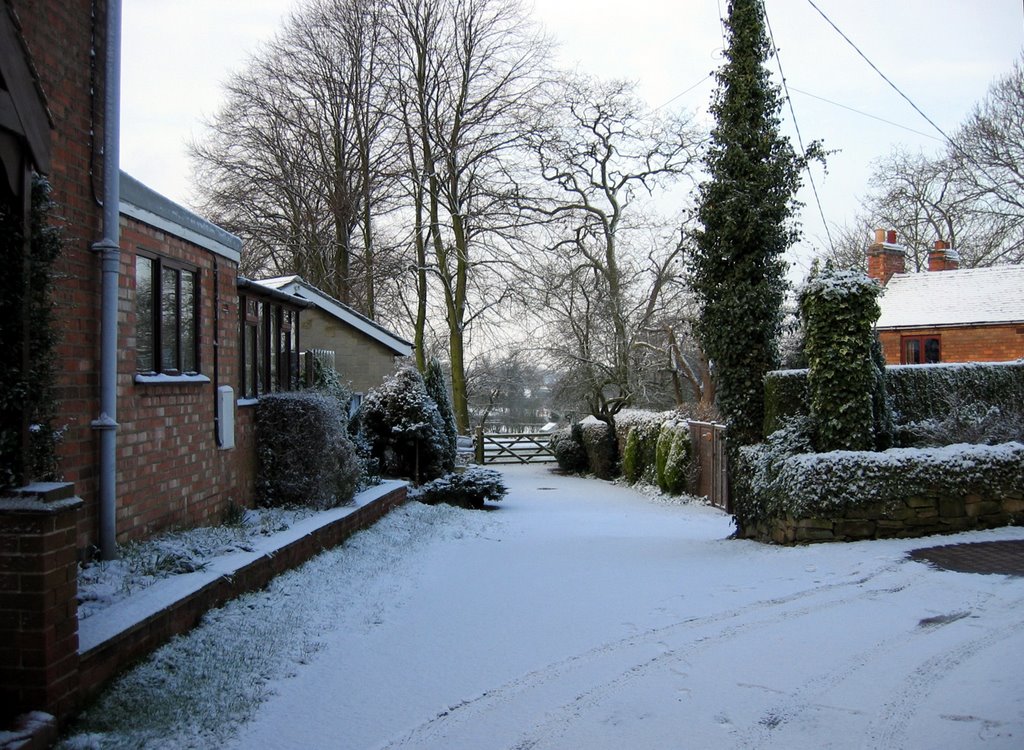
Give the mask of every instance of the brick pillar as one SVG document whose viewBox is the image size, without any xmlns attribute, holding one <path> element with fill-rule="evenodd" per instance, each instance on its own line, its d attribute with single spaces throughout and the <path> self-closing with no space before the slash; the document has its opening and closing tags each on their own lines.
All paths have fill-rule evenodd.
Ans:
<svg viewBox="0 0 1024 750">
<path fill-rule="evenodd" d="M 78 690 L 77 554 L 76 545 L 78 512 L 83 502 L 74 495 L 74 485 L 69 483 L 37 483 L 8 493 L 0 499 L 0 728 L 14 717 L 29 711 L 41 710 L 59 717 L 68 715 L 75 707 Z"/>
</svg>

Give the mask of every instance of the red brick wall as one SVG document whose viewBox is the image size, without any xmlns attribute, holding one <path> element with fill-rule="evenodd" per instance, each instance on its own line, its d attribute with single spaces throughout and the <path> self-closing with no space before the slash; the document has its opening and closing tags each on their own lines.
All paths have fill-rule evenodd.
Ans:
<svg viewBox="0 0 1024 750">
<path fill-rule="evenodd" d="M 238 386 L 238 324 L 235 264 L 218 256 L 217 311 L 220 323 L 219 374 L 213 372 L 214 254 L 122 216 L 119 322 L 117 539 L 136 538 L 169 525 L 199 524 L 217 520 L 228 503 L 249 503 L 253 481 L 251 435 L 241 439 L 234 450 L 219 450 L 215 438 L 215 385 Z M 66 246 L 55 270 L 60 281 L 53 292 L 60 337 L 57 354 L 59 415 L 57 426 L 67 426 L 59 451 L 61 471 L 83 501 L 77 544 L 83 549 L 96 543 L 98 534 L 98 435 L 90 425 L 99 415 L 100 257 L 89 248 L 100 238 L 102 210 L 97 199 L 103 192 L 101 148 L 103 133 L 104 3 L 100 0 L 94 29 L 91 0 L 12 0 L 54 121 L 51 137 L 53 164 L 49 177 Z M 212 383 L 180 385 L 141 385 L 134 383 L 134 251 L 137 246 L 194 264 L 201 270 L 201 367 Z"/>
<path fill-rule="evenodd" d="M 98 416 L 98 386 L 100 269 L 98 256 L 89 249 L 99 238 L 102 209 L 94 196 L 102 195 L 102 174 L 99 143 L 102 136 L 102 80 L 96 79 L 97 99 L 91 95 L 92 73 L 104 67 L 102 21 L 99 29 L 93 29 L 91 0 L 12 0 L 54 121 L 51 139 L 53 158 L 50 179 L 66 247 L 54 270 L 60 281 L 53 293 L 60 340 L 57 365 L 60 420 L 57 425 L 68 429 L 59 451 L 64 478 L 75 485 L 76 492 L 83 498 L 95 499 L 97 474 L 96 461 L 97 439 L 89 423 Z M 95 503 L 91 503 L 80 516 L 94 524 Z M 94 61 L 91 55 L 94 31 L 96 35 L 97 56 Z"/>
<path fill-rule="evenodd" d="M 118 389 L 118 497 L 117 528 L 119 540 L 142 537 L 172 525 L 206 525 L 218 522 L 229 504 L 251 505 L 252 478 L 245 458 L 247 443 L 230 450 L 220 449 L 216 440 L 216 386 L 229 385 L 237 390 L 239 367 L 237 265 L 230 260 L 136 220 L 121 217 L 121 280 L 119 323 L 120 327 Z M 179 384 L 136 383 L 135 345 L 136 316 L 135 295 L 135 249 L 141 249 L 193 265 L 198 269 L 200 308 L 200 370 L 212 382 Z M 219 332 L 215 370 L 215 320 Z"/>
<path fill-rule="evenodd" d="M 910 329 L 902 331 L 880 331 L 880 337 L 887 364 L 900 364 L 900 337 L 910 335 L 916 336 L 939 335 L 942 362 L 983 362 L 1012 361 L 1024 357 L 1024 325 L 1013 325 L 971 326 L 956 328 L 926 329 Z"/>
</svg>

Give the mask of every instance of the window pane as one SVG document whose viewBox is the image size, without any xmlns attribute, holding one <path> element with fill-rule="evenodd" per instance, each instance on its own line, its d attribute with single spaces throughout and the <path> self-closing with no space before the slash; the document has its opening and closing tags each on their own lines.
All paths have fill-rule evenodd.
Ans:
<svg viewBox="0 0 1024 750">
<path fill-rule="evenodd" d="M 196 303 L 196 274 L 192 272 L 181 272 L 181 310 L 180 321 L 181 343 L 181 368 L 183 372 L 197 372 L 197 337 L 195 307 Z"/>
<path fill-rule="evenodd" d="M 250 398 L 255 396 L 255 354 L 257 342 L 257 331 L 255 325 L 243 323 L 244 336 L 243 344 L 244 350 L 243 354 L 244 360 L 244 378 L 242 391 L 244 396 Z"/>
<path fill-rule="evenodd" d="M 258 338 L 256 348 L 256 387 L 257 393 L 267 393 L 266 355 L 266 327 L 267 321 L 266 317 L 267 305 L 262 302 L 259 306 L 259 311 Z"/>
<path fill-rule="evenodd" d="M 279 385 L 279 330 L 280 328 L 278 315 L 280 308 L 276 306 L 268 306 L 270 313 L 270 323 L 271 327 L 270 338 L 270 390 L 275 392 L 280 390 Z"/>
<path fill-rule="evenodd" d="M 936 363 L 940 362 L 940 343 L 938 338 L 929 338 L 925 340 L 925 363 Z"/>
<path fill-rule="evenodd" d="M 178 370 L 178 358 L 179 348 L 177 322 L 180 308 L 178 289 L 178 271 L 174 269 L 164 268 L 162 272 L 161 313 L 161 354 L 160 369 L 165 372 Z"/>
<path fill-rule="evenodd" d="M 908 339 L 904 341 L 904 360 L 906 364 L 921 364 L 920 340 L 916 339 Z"/>
<path fill-rule="evenodd" d="M 143 256 L 136 256 L 136 369 L 143 372 L 152 372 L 155 366 L 154 357 L 154 344 L 153 267 L 153 261 Z"/>
</svg>

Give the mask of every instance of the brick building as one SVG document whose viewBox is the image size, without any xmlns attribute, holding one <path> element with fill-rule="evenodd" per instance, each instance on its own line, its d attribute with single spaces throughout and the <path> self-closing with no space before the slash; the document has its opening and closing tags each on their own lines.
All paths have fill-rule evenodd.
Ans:
<svg viewBox="0 0 1024 750">
<path fill-rule="evenodd" d="M 8 491 L 0 500 L 0 725 L 21 710 L 42 709 L 63 716 L 76 706 L 79 675 L 75 582 L 78 558 L 97 547 L 142 537 L 166 527 L 216 522 L 230 505 L 251 503 L 255 466 L 252 408 L 239 408 L 238 397 L 251 386 L 254 395 L 297 386 L 300 313 L 307 303 L 269 288 L 250 289 L 236 276 L 241 241 L 122 173 L 117 165 L 117 129 L 105 130 L 105 121 L 116 122 L 116 96 L 107 97 L 107 77 L 117 73 L 119 19 L 107 13 L 119 4 L 78 0 L 1 0 L 0 21 L 0 152 L 6 178 L 0 192 L 6 211 L 29 217 L 25 195 L 34 173 L 47 177 L 63 244 L 50 294 L 55 314 L 57 423 L 64 435 L 57 449 L 63 483 L 32 484 Z M 2 247 L 8 268 L 26 265 L 27 244 Z M 31 321 L 24 326 L 26 341 L 32 338 Z"/>
<path fill-rule="evenodd" d="M 905 274 L 905 250 L 896 240 L 895 232 L 878 230 L 874 242 L 868 248 L 868 274 L 886 286 L 880 301 L 881 315 L 876 325 L 888 364 L 922 364 L 944 362 L 1010 361 L 1024 358 L 1024 266 L 1017 265 L 967 269 L 960 269 L 958 254 L 943 241 L 937 241 L 929 254 L 928 272 Z"/>
<path fill-rule="evenodd" d="M 380 384 L 385 377 L 394 371 L 396 358 L 411 356 L 414 350 L 412 343 L 400 337 L 296 276 L 289 276 L 258 281 L 259 284 L 309 302 L 312 307 L 303 315 L 300 328 L 304 346 L 309 349 L 327 350 L 334 353 L 335 368 L 356 394 L 361 395 Z"/>
</svg>

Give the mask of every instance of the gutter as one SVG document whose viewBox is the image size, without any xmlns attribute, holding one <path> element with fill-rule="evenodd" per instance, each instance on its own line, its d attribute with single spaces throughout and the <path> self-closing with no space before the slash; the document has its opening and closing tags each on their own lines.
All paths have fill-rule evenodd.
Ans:
<svg viewBox="0 0 1024 750">
<path fill-rule="evenodd" d="M 102 277 L 101 296 L 100 412 L 91 427 L 99 433 L 99 536 L 101 556 L 105 559 L 117 558 L 116 533 L 116 504 L 117 372 L 118 298 L 120 251 L 119 243 L 120 171 L 119 163 L 121 36 L 121 0 L 108 0 L 106 19 L 105 91 L 104 114 L 102 238 L 91 247 L 100 255 Z"/>
</svg>

